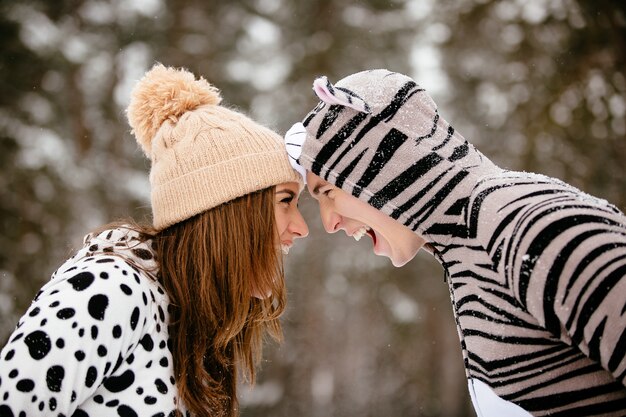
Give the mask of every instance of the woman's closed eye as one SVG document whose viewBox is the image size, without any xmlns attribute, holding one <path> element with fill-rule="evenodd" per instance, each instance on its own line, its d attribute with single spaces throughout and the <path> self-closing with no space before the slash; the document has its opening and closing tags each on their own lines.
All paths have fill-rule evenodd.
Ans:
<svg viewBox="0 0 626 417">
<path fill-rule="evenodd" d="M 281 189 L 276 191 L 276 194 L 277 202 L 284 205 L 288 206 L 294 201 L 296 196 L 291 190 L 285 189 Z"/>
</svg>

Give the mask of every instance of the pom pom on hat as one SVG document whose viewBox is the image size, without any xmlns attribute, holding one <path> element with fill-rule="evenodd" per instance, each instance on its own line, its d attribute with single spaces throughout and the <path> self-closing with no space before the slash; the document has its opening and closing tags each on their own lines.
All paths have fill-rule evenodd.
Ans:
<svg viewBox="0 0 626 417">
<path fill-rule="evenodd" d="M 175 121 L 185 112 L 194 110 L 203 105 L 218 105 L 221 101 L 219 90 L 201 77 L 197 81 L 193 74 L 183 69 L 177 69 L 157 64 L 136 84 L 131 94 L 131 99 L 127 111 L 127 116 L 134 135 L 146 155 L 150 157 L 153 139 L 163 122 L 168 119 Z"/>
</svg>

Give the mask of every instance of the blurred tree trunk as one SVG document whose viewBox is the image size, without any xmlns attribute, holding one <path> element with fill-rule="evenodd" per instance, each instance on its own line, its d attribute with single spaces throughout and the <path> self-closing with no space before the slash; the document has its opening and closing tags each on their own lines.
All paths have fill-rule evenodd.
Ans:
<svg viewBox="0 0 626 417">
<path fill-rule="evenodd" d="M 626 209 L 626 166 L 623 162 L 626 152 L 626 61 L 626 7 L 623 3 L 574 1 L 552 4 L 543 11 L 525 3 L 503 2 L 467 2 L 462 9 L 450 7 L 439 10 L 441 20 L 451 28 L 450 37 L 442 45 L 443 63 L 451 88 L 449 103 L 456 103 L 450 114 L 459 131 L 468 131 L 478 134 L 467 138 L 505 168 L 533 171 L 555 176 L 590 193 L 609 200 L 622 209 Z M 489 65 L 479 65 L 478 56 Z"/>
</svg>

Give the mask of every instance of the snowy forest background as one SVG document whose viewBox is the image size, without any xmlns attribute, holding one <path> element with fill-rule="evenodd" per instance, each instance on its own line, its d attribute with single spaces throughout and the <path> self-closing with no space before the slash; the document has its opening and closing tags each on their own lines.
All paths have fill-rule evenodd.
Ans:
<svg viewBox="0 0 626 417">
<path fill-rule="evenodd" d="M 328 75 L 331 82 L 365 68 L 386 68 L 412 75 L 436 99 L 443 117 L 501 167 L 539 172 L 555 176 L 626 209 L 626 2 L 605 0 L 420 0 L 302 1 L 272 0 L 209 1 L 191 0 L 0 0 L 0 340 L 2 344 L 36 292 L 89 229 L 117 218 L 149 216 L 148 164 L 130 135 L 124 112 L 132 85 L 154 62 L 186 67 L 217 85 L 228 103 L 282 133 L 317 103 L 310 88 L 315 75 Z M 257 387 L 242 390 L 243 416 L 345 417 L 350 416 L 472 416 L 449 298 L 441 267 L 425 253 L 400 270 L 393 268 L 387 259 L 373 256 L 370 243 L 324 233 L 312 200 L 305 192 L 301 206 L 312 230 L 309 238 L 296 244 L 287 260 L 289 307 L 283 321 L 286 339 L 282 346 L 269 344 Z"/>
</svg>

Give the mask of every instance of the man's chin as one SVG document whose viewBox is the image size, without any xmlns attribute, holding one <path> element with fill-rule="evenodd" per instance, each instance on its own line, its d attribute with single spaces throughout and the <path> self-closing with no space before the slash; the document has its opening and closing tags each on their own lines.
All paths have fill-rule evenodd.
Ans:
<svg viewBox="0 0 626 417">
<path fill-rule="evenodd" d="M 404 266 L 412 260 L 423 246 L 420 246 L 412 255 L 408 256 L 409 255 L 404 255 L 400 257 L 393 257 L 389 256 L 390 259 L 394 267 L 399 268 Z"/>
</svg>

